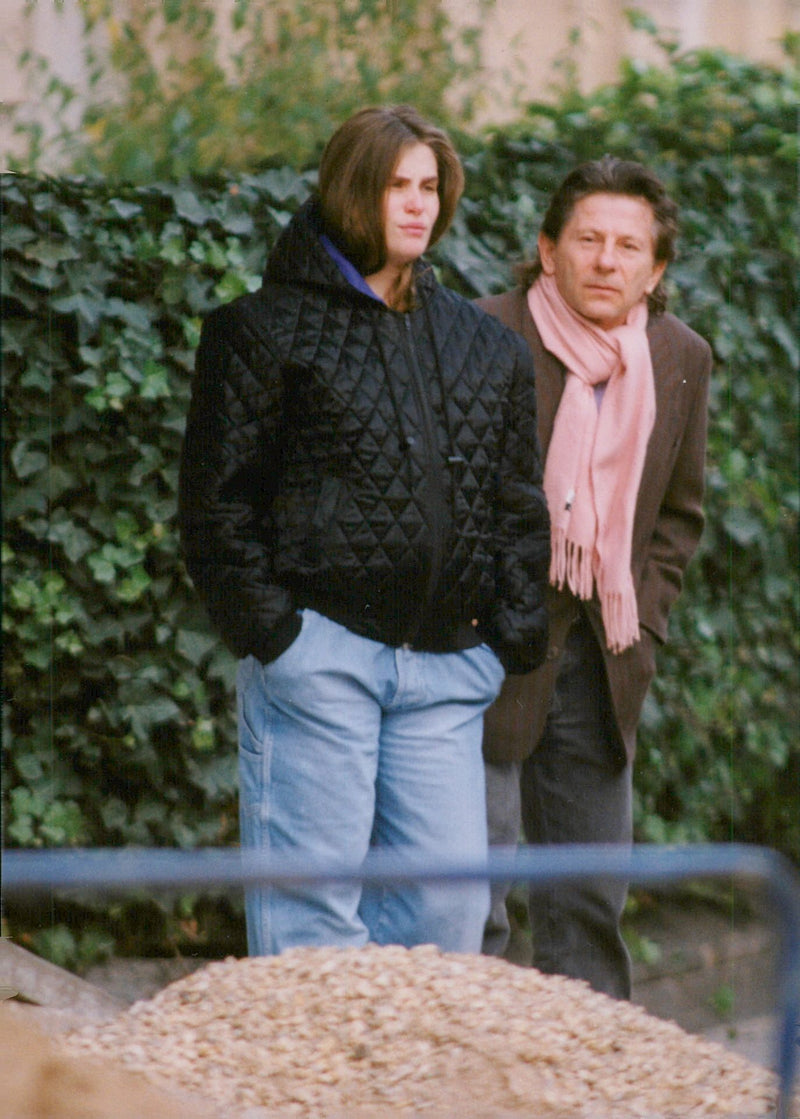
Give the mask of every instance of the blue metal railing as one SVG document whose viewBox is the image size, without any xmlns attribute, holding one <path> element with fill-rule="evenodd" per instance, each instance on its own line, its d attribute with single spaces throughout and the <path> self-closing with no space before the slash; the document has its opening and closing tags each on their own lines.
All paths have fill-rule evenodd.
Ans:
<svg viewBox="0 0 800 1119">
<path fill-rule="evenodd" d="M 645 845 L 631 848 L 599 845 L 491 850 L 485 863 L 437 862 L 394 849 L 374 849 L 358 867 L 297 855 L 278 855 L 234 848 L 182 851 L 162 849 L 14 850 L 3 854 L 3 889 L 7 896 L 57 889 L 90 889 L 96 892 L 115 892 L 142 887 L 150 889 L 193 889 L 264 885 L 292 886 L 323 881 L 359 881 L 372 884 L 411 881 L 526 881 L 538 885 L 567 881 L 586 881 L 599 876 L 623 880 L 635 885 L 729 877 L 765 886 L 767 902 L 777 916 L 779 939 L 775 1068 L 780 1080 L 776 1119 L 789 1119 L 788 1109 L 797 1071 L 800 1016 L 800 879 L 789 861 L 770 849 L 752 846 L 710 844 L 675 848 Z"/>
</svg>

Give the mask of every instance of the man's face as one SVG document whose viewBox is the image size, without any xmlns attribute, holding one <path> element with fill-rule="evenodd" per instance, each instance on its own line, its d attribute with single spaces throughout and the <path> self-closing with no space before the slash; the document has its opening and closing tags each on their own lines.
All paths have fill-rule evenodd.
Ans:
<svg viewBox="0 0 800 1119">
<path fill-rule="evenodd" d="M 554 277 L 560 294 L 573 309 L 606 331 L 624 323 L 631 308 L 656 288 L 667 262 L 656 262 L 654 254 L 656 228 L 652 205 L 641 197 L 602 192 L 589 195 L 577 202 L 557 241 L 553 242 L 542 234 L 539 238 L 539 253 L 544 273 Z"/>
</svg>

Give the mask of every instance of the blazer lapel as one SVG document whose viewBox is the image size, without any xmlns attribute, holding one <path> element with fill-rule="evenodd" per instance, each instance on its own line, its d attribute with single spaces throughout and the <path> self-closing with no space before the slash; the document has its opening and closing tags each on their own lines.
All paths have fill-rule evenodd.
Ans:
<svg viewBox="0 0 800 1119">
<path fill-rule="evenodd" d="M 656 399 L 656 420 L 648 451 L 648 459 L 653 454 L 660 454 L 664 448 L 671 444 L 673 427 L 681 418 L 683 398 L 685 394 L 678 391 L 684 382 L 682 369 L 679 365 L 670 342 L 669 320 L 664 316 L 654 320 L 648 332 L 654 376 L 654 383 Z"/>
</svg>

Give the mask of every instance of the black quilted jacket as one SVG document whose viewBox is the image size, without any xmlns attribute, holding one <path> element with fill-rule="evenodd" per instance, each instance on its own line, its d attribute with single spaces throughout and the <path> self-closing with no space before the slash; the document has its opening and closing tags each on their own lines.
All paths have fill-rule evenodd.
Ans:
<svg viewBox="0 0 800 1119">
<path fill-rule="evenodd" d="M 549 557 L 549 532 L 537 437 L 533 368 L 528 348 L 518 336 L 470 302 L 440 286 L 422 261 L 417 270 L 418 307 L 400 314 L 351 285 L 319 242 L 315 203 L 309 203 L 294 217 L 269 258 L 262 288 L 216 310 L 204 321 L 181 466 L 180 523 L 186 565 L 213 621 L 234 654 L 270 661 L 287 647 L 299 630 L 298 608 L 308 606 L 360 634 L 389 645 L 445 652 L 489 642 L 510 672 L 528 671 L 540 662 L 547 646 L 544 595 Z"/>
</svg>

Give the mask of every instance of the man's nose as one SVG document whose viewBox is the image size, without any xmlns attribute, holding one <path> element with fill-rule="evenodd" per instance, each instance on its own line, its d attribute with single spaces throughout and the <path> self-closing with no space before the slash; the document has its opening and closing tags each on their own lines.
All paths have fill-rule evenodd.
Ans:
<svg viewBox="0 0 800 1119">
<path fill-rule="evenodd" d="M 617 257 L 613 242 L 609 241 L 602 241 L 599 246 L 596 260 L 597 266 L 603 270 L 613 270 L 617 264 Z"/>
</svg>

